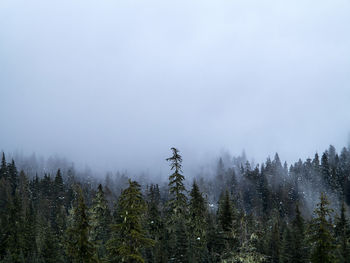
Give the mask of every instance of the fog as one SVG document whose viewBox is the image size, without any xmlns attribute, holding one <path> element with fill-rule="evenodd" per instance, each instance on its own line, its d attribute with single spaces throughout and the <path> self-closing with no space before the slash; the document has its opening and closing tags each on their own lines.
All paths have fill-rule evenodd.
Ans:
<svg viewBox="0 0 350 263">
<path fill-rule="evenodd" d="M 171 154 L 170 147 L 179 147 L 184 159 L 184 171 L 193 171 L 208 161 L 226 153 L 237 155 L 244 149 L 249 159 L 261 162 L 278 151 L 280 158 L 290 163 L 322 151 L 332 144 L 339 150 L 348 143 L 350 127 L 350 1 L 251 1 L 247 0 L 227 1 L 141 1 L 3 0 L 0 4 L 0 151 L 29 155 L 34 152 L 40 156 L 59 155 L 71 160 L 81 167 L 87 165 L 99 171 L 115 170 L 144 171 L 155 174 L 168 174 L 168 167 L 165 160 Z"/>
</svg>

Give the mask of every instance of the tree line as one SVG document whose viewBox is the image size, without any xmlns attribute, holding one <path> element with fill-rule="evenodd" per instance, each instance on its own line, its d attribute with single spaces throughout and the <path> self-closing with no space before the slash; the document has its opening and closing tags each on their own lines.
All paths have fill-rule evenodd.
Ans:
<svg viewBox="0 0 350 263">
<path fill-rule="evenodd" d="M 182 170 L 182 157 L 176 148 L 171 148 L 172 154 L 168 159 L 171 171 L 167 185 L 149 184 L 143 186 L 131 178 L 119 193 L 112 184 L 100 184 L 96 187 L 89 181 L 76 177 L 73 170 L 63 174 L 59 169 L 54 176 L 49 174 L 31 177 L 18 170 L 14 161 L 7 162 L 3 152 L 0 170 L 0 262 L 46 262 L 51 263 L 132 262 L 221 262 L 244 263 L 260 262 L 283 263 L 307 263 L 350 262 L 350 232 L 347 209 L 350 202 L 350 150 L 344 147 L 339 155 L 331 145 L 322 155 L 320 160 L 317 153 L 313 159 L 301 160 L 289 167 L 282 164 L 277 153 L 274 158 L 254 167 L 245 159 L 235 160 L 226 167 L 221 158 L 218 162 L 216 174 L 213 178 L 198 177 L 188 185 Z"/>
</svg>

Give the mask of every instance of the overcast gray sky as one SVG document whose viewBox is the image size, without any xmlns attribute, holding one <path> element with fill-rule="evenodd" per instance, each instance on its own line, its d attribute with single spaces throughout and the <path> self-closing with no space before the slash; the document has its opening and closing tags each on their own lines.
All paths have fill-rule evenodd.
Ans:
<svg viewBox="0 0 350 263">
<path fill-rule="evenodd" d="M 338 149 L 347 143 L 350 125 L 350 2 L 345 0 L 314 1 L 300 0 L 286 1 L 214 0 L 210 1 L 92 0 L 2 0 L 0 6 L 0 149 L 10 152 L 21 151 L 26 154 L 35 152 L 39 155 L 59 154 L 76 162 L 98 168 L 160 171 L 170 153 L 169 147 L 176 146 L 181 150 L 187 167 L 198 165 L 209 156 L 213 157 L 225 151 L 238 155 L 244 149 L 249 157 L 259 162 L 278 151 L 282 160 L 296 161 L 298 157 L 306 158 L 332 144 Z"/>
</svg>

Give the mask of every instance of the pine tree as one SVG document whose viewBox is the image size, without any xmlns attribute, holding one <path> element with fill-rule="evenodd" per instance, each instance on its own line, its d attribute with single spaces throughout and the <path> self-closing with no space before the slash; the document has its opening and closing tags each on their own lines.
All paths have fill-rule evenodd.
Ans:
<svg viewBox="0 0 350 263">
<path fill-rule="evenodd" d="M 223 231 L 229 232 L 232 231 L 233 225 L 233 220 L 234 216 L 233 212 L 232 205 L 228 191 L 226 190 L 220 201 L 218 213 L 218 219 L 221 227 Z"/>
<path fill-rule="evenodd" d="M 149 189 L 147 207 L 147 224 L 149 233 L 151 238 L 155 241 L 155 245 L 152 249 L 148 249 L 147 256 L 148 262 L 162 262 L 162 259 L 165 253 L 163 248 L 165 244 L 162 241 L 164 233 L 164 225 L 160 210 L 160 194 L 158 185 L 151 185 Z"/>
<path fill-rule="evenodd" d="M 187 212 L 187 198 L 185 194 L 186 190 L 183 182 L 185 178 L 181 173 L 182 164 L 182 158 L 179 152 L 176 148 L 171 148 L 173 155 L 172 157 L 165 159 L 170 162 L 171 170 L 174 170 L 174 173 L 169 176 L 169 185 L 170 199 L 168 204 L 171 210 L 171 213 L 174 218 L 179 217 L 184 217 Z"/>
<path fill-rule="evenodd" d="M 19 195 L 17 191 L 9 207 L 8 214 L 7 237 L 6 242 L 7 250 L 7 254 L 8 258 L 10 258 L 12 262 L 16 263 L 18 262 L 22 262 L 21 256 L 23 255 L 23 249 L 22 251 L 24 241 L 22 229 L 23 225 L 23 217 L 21 213 L 21 200 Z"/>
<path fill-rule="evenodd" d="M 106 245 L 109 252 L 109 260 L 112 262 L 126 262 L 128 263 L 145 262 L 142 252 L 144 248 L 154 245 L 154 240 L 147 238 L 146 232 L 142 224 L 142 220 L 146 211 L 146 204 L 142 196 L 140 189 L 140 185 L 135 181 L 129 180 L 129 187 L 122 192 L 118 202 L 120 222 L 112 225 L 112 236 Z"/>
<path fill-rule="evenodd" d="M 96 249 L 96 257 L 100 259 L 105 258 L 107 254 L 106 247 L 106 243 L 109 238 L 109 233 L 110 231 L 109 226 L 111 222 L 111 217 L 107 201 L 101 184 L 99 184 L 98 189 L 89 212 L 90 218 L 89 216 L 91 228 L 89 236 L 89 240 L 95 245 Z"/>
<path fill-rule="evenodd" d="M 336 227 L 335 228 L 336 239 L 338 247 L 339 254 L 339 258 L 338 262 L 341 263 L 350 263 L 350 255 L 349 236 L 350 232 L 349 225 L 348 221 L 346 217 L 346 211 L 344 202 L 343 201 L 341 208 L 341 213 L 339 217 L 336 217 L 335 223 Z"/>
<path fill-rule="evenodd" d="M 209 262 L 219 262 L 221 255 L 225 249 L 225 244 L 224 239 L 223 232 L 218 226 L 215 221 L 216 217 L 215 213 L 209 212 L 208 217 L 207 223 L 208 227 L 207 232 L 207 245 L 209 256 Z"/>
<path fill-rule="evenodd" d="M 306 242 L 305 223 L 303 218 L 299 209 L 299 205 L 297 203 L 296 207 L 295 218 L 292 223 L 292 238 L 293 244 L 291 252 L 292 257 L 291 258 L 293 263 L 304 263 L 308 262 L 308 250 Z"/>
<path fill-rule="evenodd" d="M 293 258 L 294 247 L 293 244 L 294 241 L 293 236 L 289 227 L 287 226 L 285 229 L 283 236 L 283 243 L 281 257 L 281 262 L 284 263 L 294 263 Z"/>
<path fill-rule="evenodd" d="M 332 180 L 331 176 L 329 163 L 328 156 L 328 151 L 324 152 L 321 158 L 321 171 L 322 177 L 326 187 L 331 189 L 332 187 Z"/>
<path fill-rule="evenodd" d="M 8 238 L 10 234 L 9 227 L 10 222 L 9 221 L 10 212 L 12 208 L 12 199 L 10 183 L 6 180 L 5 176 L 0 179 L 0 261 L 7 252 L 8 242 Z"/>
<path fill-rule="evenodd" d="M 41 252 L 41 257 L 45 263 L 63 263 L 63 256 L 59 247 L 59 243 L 58 239 L 50 225 L 47 225 L 44 229 L 44 239 L 43 246 Z M 77 261 L 77 260 L 74 262 L 80 262 L 84 263 L 90 261 Z"/>
<path fill-rule="evenodd" d="M 278 263 L 280 262 L 281 250 L 280 230 L 278 219 L 275 219 L 272 226 L 272 230 L 270 234 L 269 247 L 269 254 L 271 257 L 271 263 Z"/>
<path fill-rule="evenodd" d="M 235 214 L 232 203 L 230 199 L 230 196 L 227 190 L 222 194 L 219 202 L 218 215 L 219 229 L 221 237 L 224 241 L 224 249 L 222 255 L 222 259 L 227 259 L 232 257 L 232 253 L 235 253 L 238 247 L 238 234 L 237 232 L 238 228 L 236 225 Z"/>
<path fill-rule="evenodd" d="M 169 177 L 169 188 L 170 198 L 167 205 L 168 209 L 168 231 L 171 238 L 170 243 L 170 262 L 180 262 L 184 263 L 188 261 L 187 250 L 187 231 L 185 227 L 186 226 L 187 208 L 187 198 L 185 194 L 186 190 L 183 182 L 185 178 L 181 173 L 182 163 L 182 158 L 179 152 L 176 148 L 171 148 L 173 153 L 172 157 L 165 159 L 170 162 L 170 169 L 175 171 Z"/>
<path fill-rule="evenodd" d="M 33 262 L 29 259 L 33 260 L 37 253 L 36 234 L 37 236 L 36 229 L 36 219 L 35 212 L 33 206 L 33 204 L 30 204 L 25 216 L 24 225 L 23 237 L 24 241 L 24 245 L 23 252 L 28 262 Z"/>
<path fill-rule="evenodd" d="M 221 261 L 223 263 L 253 263 L 260 263 L 267 262 L 267 257 L 258 251 L 257 246 L 258 241 L 258 237 L 254 232 L 249 238 L 248 240 L 244 242 L 240 248 L 238 253 L 232 256 L 232 258 Z"/>
<path fill-rule="evenodd" d="M 0 169 L 0 179 L 4 178 L 8 179 L 8 169 L 5 156 L 4 152 L 2 152 L 2 157 Z"/>
<path fill-rule="evenodd" d="M 94 257 L 93 259 L 94 252 L 92 243 L 88 239 L 88 235 L 90 228 L 87 213 L 87 207 L 86 207 L 82 191 L 80 187 L 78 187 L 77 192 L 78 198 L 76 206 L 70 210 L 69 224 L 67 230 L 66 249 L 68 257 L 75 263 L 87 263 L 94 262 Z"/>
<path fill-rule="evenodd" d="M 190 194 L 191 198 L 189 206 L 189 233 L 191 233 L 191 237 L 189 239 L 190 243 L 191 259 L 192 262 L 203 262 L 205 259 L 207 254 L 206 247 L 207 238 L 206 234 L 207 226 L 207 210 L 205 201 L 195 181 L 194 180 Z"/>
<path fill-rule="evenodd" d="M 332 229 L 332 225 L 329 219 L 333 210 L 328 207 L 330 203 L 323 192 L 320 197 L 320 203 L 317 204 L 317 207 L 314 212 L 316 216 L 313 220 L 310 226 L 310 241 L 312 246 L 311 261 L 313 263 L 333 263 L 335 260 L 334 254 L 335 248 L 334 241 L 335 241 L 331 231 Z"/>
<path fill-rule="evenodd" d="M 18 172 L 14 161 L 13 158 L 11 162 L 8 166 L 8 172 L 9 176 L 8 177 L 12 190 L 12 194 L 15 194 L 16 189 L 18 185 Z"/>
</svg>

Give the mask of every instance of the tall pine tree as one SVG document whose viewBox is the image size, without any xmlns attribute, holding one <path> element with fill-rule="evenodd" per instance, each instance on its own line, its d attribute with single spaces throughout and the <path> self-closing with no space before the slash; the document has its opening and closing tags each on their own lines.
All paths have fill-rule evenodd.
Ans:
<svg viewBox="0 0 350 263">
<path fill-rule="evenodd" d="M 151 246 L 155 243 L 152 239 L 148 238 L 142 222 L 146 211 L 146 204 L 142 196 L 140 189 L 140 185 L 135 181 L 129 180 L 129 187 L 122 192 L 118 202 L 120 222 L 112 225 L 112 238 L 108 241 L 107 246 L 109 253 L 109 262 L 141 263 L 145 262 L 143 252 L 144 248 Z"/>
<path fill-rule="evenodd" d="M 330 204 L 325 194 L 323 192 L 320 197 L 320 201 L 317 205 L 317 207 L 314 212 L 316 216 L 312 221 L 310 228 L 310 241 L 312 246 L 311 261 L 313 263 L 333 263 L 335 260 L 334 252 L 335 252 L 334 238 L 332 232 L 332 225 L 330 221 L 330 218 L 333 211 L 329 206 Z"/>
<path fill-rule="evenodd" d="M 172 262 L 181 262 L 183 263 L 188 262 L 188 258 L 187 233 L 186 227 L 187 207 L 187 198 L 185 194 L 186 190 L 183 182 L 185 178 L 181 173 L 182 163 L 182 158 L 179 152 L 176 148 L 171 148 L 173 155 L 165 160 L 170 161 L 170 168 L 174 171 L 169 177 L 169 188 L 170 198 L 168 202 L 168 229 L 170 238 L 169 242 L 171 251 L 169 261 Z"/>
<path fill-rule="evenodd" d="M 77 192 L 78 197 L 76 205 L 70 211 L 68 226 L 67 231 L 66 248 L 67 254 L 71 261 L 75 263 L 86 263 L 95 262 L 94 257 L 94 253 L 93 244 L 88 240 L 90 227 L 88 216 L 87 213 L 87 208 L 84 200 L 83 193 L 80 187 L 78 187 Z"/>
</svg>

